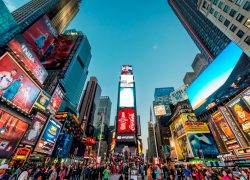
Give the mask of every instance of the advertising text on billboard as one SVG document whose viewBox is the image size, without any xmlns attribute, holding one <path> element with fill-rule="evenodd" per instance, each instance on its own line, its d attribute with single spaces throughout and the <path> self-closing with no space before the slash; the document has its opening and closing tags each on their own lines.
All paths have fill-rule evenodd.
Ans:
<svg viewBox="0 0 250 180">
<path fill-rule="evenodd" d="M 123 109 L 119 109 L 118 113 L 118 117 L 117 132 L 120 134 L 127 133 L 131 133 L 135 134 L 136 132 L 136 119 L 135 110 L 132 108 L 121 108 Z"/>
<path fill-rule="evenodd" d="M 59 85 L 58 85 L 55 90 L 52 96 L 50 101 L 51 105 L 52 108 L 54 112 L 57 112 L 60 107 L 61 104 L 63 99 L 64 94 L 62 90 Z"/>
<path fill-rule="evenodd" d="M 132 75 L 133 73 L 133 69 L 131 65 L 124 65 L 122 66 L 122 70 L 121 74 L 124 75 Z"/>
<path fill-rule="evenodd" d="M 185 89 L 186 91 L 186 86 L 182 86 L 184 87 L 181 87 L 170 93 L 170 96 L 172 104 L 174 104 L 174 105 L 181 101 L 183 101 L 189 98 L 187 96 Z"/>
<path fill-rule="evenodd" d="M 134 87 L 134 76 L 132 75 L 121 75 L 120 83 L 120 87 Z"/>
</svg>

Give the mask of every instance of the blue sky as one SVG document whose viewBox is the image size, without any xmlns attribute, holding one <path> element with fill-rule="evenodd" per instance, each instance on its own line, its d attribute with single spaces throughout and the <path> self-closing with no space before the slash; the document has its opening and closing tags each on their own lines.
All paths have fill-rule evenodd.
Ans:
<svg viewBox="0 0 250 180">
<path fill-rule="evenodd" d="M 133 65 L 136 84 L 137 107 L 138 113 L 141 117 L 142 132 L 142 136 L 144 147 L 144 152 L 147 145 L 147 123 L 149 120 L 149 108 L 152 103 L 154 92 L 154 88 L 159 87 L 173 86 L 177 88 L 183 84 L 182 80 L 186 72 L 191 70 L 191 64 L 195 56 L 199 51 L 169 6 L 166 0 L 83 0 L 80 11 L 70 25 L 69 28 L 74 28 L 83 32 L 86 34 L 92 47 L 92 58 L 89 69 L 89 76 L 96 76 L 102 89 L 102 95 L 110 96 L 113 105 L 112 109 L 111 124 L 113 124 L 116 111 L 118 91 L 118 83 L 120 72 L 120 68 L 122 64 L 129 64 Z M 5 0 L 12 9 L 18 7 L 27 2 L 26 0 Z"/>
</svg>

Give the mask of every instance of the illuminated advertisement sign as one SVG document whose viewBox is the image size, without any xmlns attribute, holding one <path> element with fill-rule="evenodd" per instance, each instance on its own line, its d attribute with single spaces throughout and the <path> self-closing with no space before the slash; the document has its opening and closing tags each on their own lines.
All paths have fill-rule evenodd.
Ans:
<svg viewBox="0 0 250 180">
<path fill-rule="evenodd" d="M 119 107 L 134 107 L 134 89 L 132 88 L 120 88 L 120 92 Z"/>
<path fill-rule="evenodd" d="M 174 105 L 181 101 L 183 101 L 189 98 L 187 96 L 185 89 L 186 91 L 186 86 L 182 86 L 184 87 L 181 87 L 170 93 L 170 96 L 172 104 L 174 104 Z"/>
<path fill-rule="evenodd" d="M 24 64 L 27 69 L 34 75 L 42 85 L 48 75 L 47 71 L 45 69 L 33 51 L 29 46 L 25 39 L 20 35 L 18 35 L 8 43 L 8 45 L 11 49 L 19 58 Z"/>
<path fill-rule="evenodd" d="M 8 158 L 13 154 L 16 147 L 26 131 L 28 127 L 28 124 L 25 122 L 0 109 L 0 158 Z"/>
<path fill-rule="evenodd" d="M 47 117 L 42 114 L 38 112 L 34 118 L 31 125 L 28 130 L 25 134 L 25 135 L 22 141 L 23 144 L 26 144 L 34 146 L 44 126 L 44 125 L 46 122 Z"/>
<path fill-rule="evenodd" d="M 117 132 L 120 134 L 127 133 L 131 133 L 135 134 L 136 132 L 136 121 L 135 110 L 132 108 L 121 108 L 123 109 L 119 109 L 118 113 L 118 117 Z"/>
<path fill-rule="evenodd" d="M 18 148 L 13 159 L 18 160 L 26 160 L 28 157 L 31 151 L 29 148 Z"/>
<path fill-rule="evenodd" d="M 227 105 L 232 113 L 236 121 L 240 126 L 243 131 L 247 134 L 248 134 L 248 139 L 250 136 L 250 110 L 246 103 L 240 98 L 236 98 L 236 99 L 232 101 Z"/>
<path fill-rule="evenodd" d="M 122 135 L 117 135 L 116 142 L 124 142 L 125 141 L 130 142 L 134 142 L 135 140 L 135 136 L 134 135 L 130 135 L 120 134 Z"/>
<path fill-rule="evenodd" d="M 250 106 L 250 89 L 249 89 L 243 93 L 242 96 L 245 101 L 246 101 L 249 106 Z"/>
<path fill-rule="evenodd" d="M 209 133 L 192 133 L 187 135 L 189 140 L 192 151 L 194 155 L 194 156 L 198 157 L 203 156 L 216 156 L 220 153 L 219 152 L 217 148 L 216 144 L 211 134 Z"/>
<path fill-rule="evenodd" d="M 229 150 L 231 149 L 240 147 L 235 138 L 235 136 L 232 131 L 229 125 L 223 115 L 219 110 L 218 112 L 217 112 L 211 116 L 213 121 L 216 126 L 215 126 L 221 138 L 225 143 L 225 144 Z"/>
<path fill-rule="evenodd" d="M 64 96 L 64 94 L 62 90 L 59 85 L 58 85 L 55 90 L 52 96 L 50 101 L 52 109 L 56 112 L 57 112 L 60 107 L 61 104 Z"/>
<path fill-rule="evenodd" d="M 9 53 L 5 53 L 1 58 L 0 56 L 0 93 L 1 97 L 10 102 L 27 113 L 29 113 L 36 99 L 40 92 L 40 88 L 35 84 L 22 68 L 17 64 L 13 58 Z"/>
<path fill-rule="evenodd" d="M 34 105 L 36 107 L 42 110 L 46 110 L 50 102 L 50 98 L 51 98 L 49 94 L 48 95 L 45 91 L 41 91 L 41 92 Z"/>
<path fill-rule="evenodd" d="M 132 75 L 121 75 L 120 83 L 120 87 L 134 87 L 134 76 Z"/>
<path fill-rule="evenodd" d="M 26 30 L 23 34 L 24 37 L 31 46 L 34 52 L 35 52 L 39 59 L 41 59 L 45 53 L 48 54 L 50 54 L 55 48 L 54 41 L 57 36 L 58 38 L 58 34 L 57 32 L 51 23 L 48 17 L 45 15 Z"/>
<path fill-rule="evenodd" d="M 44 153 L 50 155 L 52 154 L 56 141 L 60 132 L 61 127 L 62 125 L 57 120 L 52 117 L 50 117 L 46 126 L 36 146 L 35 151 L 38 152 Z"/>
<path fill-rule="evenodd" d="M 133 73 L 133 69 L 131 65 L 124 65 L 122 66 L 122 70 L 121 74 L 124 75 L 132 75 Z"/>
<path fill-rule="evenodd" d="M 156 116 L 161 116 L 166 115 L 165 105 L 155 105 L 154 107 L 154 111 Z"/>
<path fill-rule="evenodd" d="M 48 69 L 61 69 L 64 65 L 65 63 L 68 59 L 71 53 L 73 48 L 75 47 L 78 36 L 76 35 L 60 35 L 55 41 L 54 43 L 55 47 L 53 51 L 49 54 L 46 53 L 42 58 L 41 61 L 45 68 Z"/>
<path fill-rule="evenodd" d="M 249 86 L 250 82 L 250 71 L 249 73 L 250 66 L 250 62 L 249 57 L 247 57 L 237 45 L 231 42 L 217 57 L 194 81 L 186 90 L 191 104 L 196 114 L 200 114 L 213 107 L 223 102 L 227 102 L 228 98 L 236 94 L 243 89 Z"/>
</svg>

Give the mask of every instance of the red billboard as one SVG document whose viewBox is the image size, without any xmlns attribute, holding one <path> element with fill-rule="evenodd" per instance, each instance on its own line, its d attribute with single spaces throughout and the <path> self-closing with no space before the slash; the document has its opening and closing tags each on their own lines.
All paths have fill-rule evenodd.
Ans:
<svg viewBox="0 0 250 180">
<path fill-rule="evenodd" d="M 21 109 L 27 113 L 29 113 L 36 99 L 40 92 L 40 88 L 36 85 L 23 69 L 19 66 L 12 56 L 8 53 L 6 53 L 1 57 L 0 58 L 0 93 L 1 97 L 10 102 L 17 107 Z"/>
<path fill-rule="evenodd" d="M 25 135 L 22 141 L 23 144 L 33 145 L 34 146 L 44 126 L 44 125 L 46 122 L 47 117 L 44 115 L 38 112 L 34 118 L 31 125 L 28 130 L 25 134 Z"/>
<path fill-rule="evenodd" d="M 57 38 L 54 43 L 55 47 L 54 51 L 48 56 L 41 59 L 42 63 L 46 68 L 47 69 L 58 69 L 63 67 L 66 61 L 70 55 L 76 43 L 78 36 L 76 35 L 59 35 L 61 36 Z"/>
<path fill-rule="evenodd" d="M 27 123 L 0 109 L 0 158 L 9 158 L 13 153 L 18 144 L 21 139 L 23 135 L 26 131 L 28 127 L 28 125 Z"/>
<path fill-rule="evenodd" d="M 120 134 L 127 133 L 131 133 L 135 134 L 136 132 L 136 117 L 134 108 L 120 108 L 118 112 L 118 117 L 117 132 Z"/>
<path fill-rule="evenodd" d="M 59 35 L 51 23 L 48 17 L 46 15 L 37 21 L 24 32 L 23 35 L 28 42 L 31 46 L 34 52 L 35 52 L 39 59 L 41 59 L 45 54 L 49 54 L 53 51 L 55 47 L 54 42 L 55 38 Z"/>
<path fill-rule="evenodd" d="M 47 71 L 45 69 L 33 51 L 30 47 L 27 42 L 23 37 L 22 35 L 18 35 L 8 43 L 8 45 L 11 49 L 19 58 L 24 64 L 27 69 L 34 75 L 42 85 L 48 75 Z"/>
<path fill-rule="evenodd" d="M 63 99 L 64 94 L 62 90 L 59 85 L 58 85 L 55 90 L 52 96 L 50 101 L 51 105 L 52 108 L 54 112 L 57 112 L 60 107 L 61 104 Z"/>
</svg>

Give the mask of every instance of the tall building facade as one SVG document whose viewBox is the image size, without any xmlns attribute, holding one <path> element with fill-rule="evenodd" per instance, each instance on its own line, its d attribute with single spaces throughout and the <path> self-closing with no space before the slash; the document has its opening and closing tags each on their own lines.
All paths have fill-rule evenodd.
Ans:
<svg viewBox="0 0 250 180">
<path fill-rule="evenodd" d="M 156 157 L 157 155 L 157 150 L 156 152 L 157 145 L 155 141 L 154 129 L 153 125 L 154 127 L 154 124 L 150 122 L 148 124 L 148 139 L 147 137 L 148 145 L 148 158 L 151 159 L 152 157 Z"/>
<path fill-rule="evenodd" d="M 217 0 L 213 1 L 203 0 L 199 0 L 198 2 L 198 6 L 201 13 L 205 16 L 231 40 L 237 44 L 250 58 L 250 15 L 249 17 L 250 11 L 250 3 L 248 0 L 226 1 L 221 1 Z"/>
<path fill-rule="evenodd" d="M 2 46 L 4 45 L 18 33 L 20 32 L 20 29 L 17 23 L 12 15 L 8 9 L 5 4 L 2 0 L 0 0 L 0 46 Z"/>
<path fill-rule="evenodd" d="M 119 153 L 125 153 L 125 154 L 127 158 L 129 154 L 136 154 L 138 151 L 137 146 L 138 148 L 138 142 L 137 126 L 138 126 L 137 122 L 136 99 L 134 75 L 133 74 L 133 69 L 131 65 L 123 65 L 121 69 L 121 73 L 120 78 L 118 89 L 118 103 L 117 107 L 116 126 L 116 146 L 115 151 Z"/>
<path fill-rule="evenodd" d="M 23 6 L 12 12 L 12 14 L 17 22 L 20 26 L 22 30 L 23 30 L 33 23 L 43 15 L 47 14 L 50 19 L 51 20 L 53 25 L 57 30 L 61 34 L 66 28 L 75 16 L 79 10 L 80 2 L 79 0 L 31 0 Z"/>
<path fill-rule="evenodd" d="M 206 59 L 203 54 L 199 53 L 200 54 L 197 54 L 192 64 L 192 67 L 194 71 L 196 76 L 197 76 L 207 67 L 209 63 Z"/>
<path fill-rule="evenodd" d="M 193 72 L 187 72 L 184 77 L 183 81 L 185 85 L 187 85 L 191 84 L 194 79 L 196 78 L 196 74 Z"/>
<path fill-rule="evenodd" d="M 168 0 L 168 2 L 171 7 L 172 8 L 184 27 L 198 48 L 208 61 L 210 62 L 229 44 L 230 40 L 225 34 L 221 31 L 201 13 L 197 8 L 197 1 L 199 0 Z"/>
<path fill-rule="evenodd" d="M 87 136 L 94 136 L 94 128 L 93 123 L 95 118 L 97 118 L 97 116 L 94 116 L 97 114 L 98 110 L 99 103 L 101 94 L 101 89 L 96 78 L 97 77 L 90 77 L 90 80 L 89 80 L 83 96 L 79 110 L 79 115 L 80 123 L 84 125 L 89 132 L 85 132 Z"/>
</svg>

